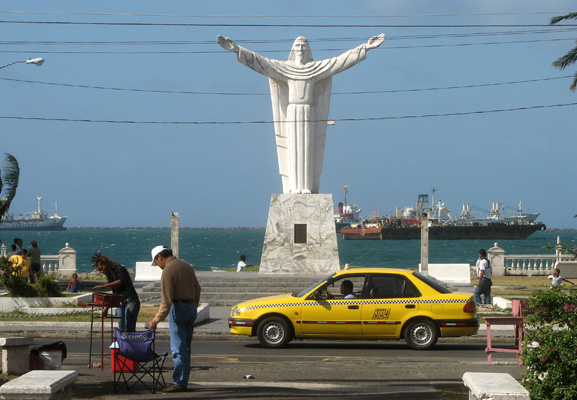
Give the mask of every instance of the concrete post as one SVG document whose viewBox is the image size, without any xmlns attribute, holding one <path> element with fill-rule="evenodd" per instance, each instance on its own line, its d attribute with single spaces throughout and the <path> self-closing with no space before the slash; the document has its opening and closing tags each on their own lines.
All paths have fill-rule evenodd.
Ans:
<svg viewBox="0 0 577 400">
<path fill-rule="evenodd" d="M 506 274 L 505 261 L 505 257 L 506 251 L 499 247 L 498 248 L 498 243 L 494 243 L 494 247 L 493 247 L 487 251 L 487 258 L 491 264 L 492 270 L 492 274 L 495 276 L 505 276 Z"/>
<path fill-rule="evenodd" d="M 421 219 L 421 257 L 420 272 L 424 274 L 428 274 L 429 247 L 429 222 L 427 213 L 423 213 Z"/>
<path fill-rule="evenodd" d="M 177 212 L 172 212 L 171 215 L 171 248 L 174 256 L 177 257 L 179 256 L 179 213 Z"/>
<path fill-rule="evenodd" d="M 0 257 L 6 257 L 7 254 L 6 249 L 6 245 L 3 243 L 0 247 Z"/>
<path fill-rule="evenodd" d="M 560 260 L 561 262 L 562 246 L 560 236 L 557 236 L 557 242 L 555 247 L 556 253 L 556 261 L 558 264 Z"/>
<path fill-rule="evenodd" d="M 59 265 L 58 269 L 57 274 L 65 276 L 70 276 L 77 271 L 76 266 L 77 252 L 73 249 L 69 247 L 69 243 L 66 243 L 64 248 L 59 251 Z"/>
</svg>

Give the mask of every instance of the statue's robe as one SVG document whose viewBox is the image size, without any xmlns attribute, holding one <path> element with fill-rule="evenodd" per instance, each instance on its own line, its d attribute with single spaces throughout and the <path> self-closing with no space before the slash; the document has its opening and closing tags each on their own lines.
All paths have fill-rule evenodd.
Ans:
<svg viewBox="0 0 577 400">
<path fill-rule="evenodd" d="M 283 193 L 319 193 L 319 185 L 322 168 L 332 81 L 332 76 L 353 66 L 366 58 L 366 43 L 336 57 L 319 61 L 312 61 L 300 66 L 293 62 L 269 59 L 239 46 L 238 61 L 257 72 L 269 78 L 279 166 L 279 171 L 282 177 Z"/>
</svg>

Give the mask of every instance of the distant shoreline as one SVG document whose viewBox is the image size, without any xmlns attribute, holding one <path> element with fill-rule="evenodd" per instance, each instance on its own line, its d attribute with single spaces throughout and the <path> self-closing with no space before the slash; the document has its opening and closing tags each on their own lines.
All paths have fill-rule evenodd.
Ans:
<svg viewBox="0 0 577 400">
<path fill-rule="evenodd" d="M 170 227 L 68 227 L 67 230 L 170 230 Z M 262 231 L 266 229 L 263 227 L 227 227 L 223 228 L 213 227 L 179 227 L 179 230 L 231 230 L 236 231 L 241 230 Z"/>
<path fill-rule="evenodd" d="M 170 230 L 170 227 L 68 227 L 67 230 Z M 267 228 L 263 227 L 179 227 L 180 230 L 196 230 L 200 231 L 207 230 L 238 231 L 240 230 L 263 231 Z M 577 232 L 577 229 L 571 228 L 560 229 L 556 228 L 545 229 L 546 232 Z"/>
</svg>

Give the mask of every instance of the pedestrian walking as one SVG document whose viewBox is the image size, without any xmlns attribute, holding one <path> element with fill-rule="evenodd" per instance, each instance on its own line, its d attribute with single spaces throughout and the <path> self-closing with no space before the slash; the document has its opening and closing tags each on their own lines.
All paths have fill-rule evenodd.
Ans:
<svg viewBox="0 0 577 400">
<path fill-rule="evenodd" d="M 153 266 L 158 266 L 162 269 L 161 280 L 162 299 L 158 312 L 150 324 L 151 329 L 156 330 L 159 322 L 164 320 L 168 316 L 170 335 L 170 344 L 174 365 L 173 384 L 162 391 L 167 392 L 183 392 L 187 390 L 190 372 L 191 352 L 191 345 L 198 306 L 200 298 L 201 288 L 196 277 L 195 271 L 189 263 L 174 256 L 172 250 L 164 246 L 155 246 L 151 252 Z"/>
<path fill-rule="evenodd" d="M 479 249 L 479 257 L 476 263 L 477 270 L 478 282 L 476 289 L 475 287 L 474 296 L 475 302 L 478 304 L 483 304 L 481 299 L 481 295 L 484 295 L 484 304 L 489 305 L 491 304 L 492 270 L 490 261 L 487 258 L 487 252 L 483 249 Z"/>
</svg>

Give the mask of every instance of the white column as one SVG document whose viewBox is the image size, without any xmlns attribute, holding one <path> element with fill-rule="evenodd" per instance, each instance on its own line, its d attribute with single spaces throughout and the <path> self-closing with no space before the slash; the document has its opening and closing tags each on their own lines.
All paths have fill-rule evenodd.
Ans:
<svg viewBox="0 0 577 400">
<path fill-rule="evenodd" d="M 179 213 L 177 212 L 172 212 L 171 215 L 171 248 L 174 256 L 178 258 L 179 254 Z"/>
<path fill-rule="evenodd" d="M 426 274 L 424 275 L 428 274 L 429 247 L 429 222 L 427 213 L 423 213 L 421 219 L 421 257 L 420 272 Z"/>
</svg>

